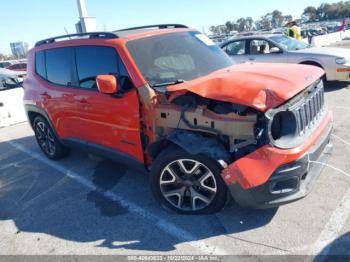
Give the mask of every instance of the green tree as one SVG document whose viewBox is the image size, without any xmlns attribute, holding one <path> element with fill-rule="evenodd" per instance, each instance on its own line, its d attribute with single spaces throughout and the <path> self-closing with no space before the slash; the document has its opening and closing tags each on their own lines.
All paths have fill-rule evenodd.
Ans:
<svg viewBox="0 0 350 262">
<path fill-rule="evenodd" d="M 213 35 L 219 35 L 219 31 L 217 26 L 210 26 L 209 29 Z"/>
<path fill-rule="evenodd" d="M 332 15 L 332 10 L 330 9 L 332 9 L 330 4 L 324 3 L 325 4 L 321 4 L 318 9 L 317 8 L 319 20 L 325 20 L 329 19 Z"/>
<path fill-rule="evenodd" d="M 272 18 L 271 16 L 271 24 L 273 28 L 281 27 L 283 23 L 284 19 L 284 17 L 281 11 L 277 10 L 274 10 L 271 14 Z"/>
<path fill-rule="evenodd" d="M 316 21 L 318 17 L 318 12 L 317 8 L 316 8 L 312 6 L 309 6 L 304 9 L 303 15 L 306 19 L 306 21 L 311 22 Z"/>
<path fill-rule="evenodd" d="M 225 23 L 227 33 L 229 33 L 233 31 L 238 31 L 237 26 L 238 25 L 234 22 L 228 21 Z"/>
<path fill-rule="evenodd" d="M 254 28 L 254 21 L 252 17 L 247 17 L 246 20 L 246 27 L 247 31 L 252 31 Z"/>
</svg>

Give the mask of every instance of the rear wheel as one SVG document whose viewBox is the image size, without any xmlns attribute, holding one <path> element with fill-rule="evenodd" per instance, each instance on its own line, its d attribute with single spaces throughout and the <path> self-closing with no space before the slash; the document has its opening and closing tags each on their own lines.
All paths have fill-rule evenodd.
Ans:
<svg viewBox="0 0 350 262">
<path fill-rule="evenodd" d="M 33 124 L 33 126 L 35 134 L 36 139 L 39 146 L 45 155 L 49 158 L 54 160 L 58 160 L 63 158 L 68 155 L 69 151 L 68 148 L 63 145 L 59 140 L 48 123 L 43 117 L 39 116 L 38 116 L 34 119 Z"/>
<path fill-rule="evenodd" d="M 217 212 L 223 208 L 226 202 L 227 196 L 227 188 L 220 175 L 222 169 L 218 163 L 205 155 L 192 155 L 181 149 L 175 148 L 171 148 L 161 153 L 154 163 L 152 169 L 151 185 L 153 193 L 162 206 L 173 211 L 184 214 L 205 214 Z"/>
</svg>

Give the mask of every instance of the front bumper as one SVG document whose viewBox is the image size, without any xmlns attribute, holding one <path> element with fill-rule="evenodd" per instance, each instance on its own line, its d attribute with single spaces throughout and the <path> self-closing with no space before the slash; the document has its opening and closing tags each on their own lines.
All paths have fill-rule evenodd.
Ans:
<svg viewBox="0 0 350 262">
<path fill-rule="evenodd" d="M 293 149 L 287 152 L 283 151 L 274 150 L 270 148 L 262 148 L 260 152 L 255 152 L 242 159 L 227 168 L 223 171 L 223 176 L 233 197 L 238 204 L 244 207 L 257 208 L 262 208 L 273 207 L 292 202 L 305 197 L 312 189 L 324 166 L 318 163 L 312 161 L 325 162 L 331 151 L 332 147 L 330 143 L 330 138 L 332 130 L 332 119 L 330 114 L 328 114 L 316 132 L 302 148 Z M 270 173 L 271 167 L 274 170 Z M 285 152 L 284 156 L 281 152 Z"/>
<path fill-rule="evenodd" d="M 341 65 L 337 65 L 335 69 L 334 75 L 333 79 L 332 77 L 328 77 L 328 75 L 327 74 L 327 79 L 330 80 L 340 80 L 338 81 L 346 80 L 350 80 L 350 65 L 348 62 L 347 64 Z"/>
</svg>

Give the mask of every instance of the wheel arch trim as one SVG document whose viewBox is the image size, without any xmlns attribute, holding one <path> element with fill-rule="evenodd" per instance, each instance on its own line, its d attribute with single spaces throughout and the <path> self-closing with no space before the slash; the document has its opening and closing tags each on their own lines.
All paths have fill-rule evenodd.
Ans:
<svg viewBox="0 0 350 262">
<path fill-rule="evenodd" d="M 224 146 L 217 141 L 216 139 L 212 138 L 205 137 L 197 132 L 193 132 L 185 130 L 176 130 L 171 133 L 164 139 L 155 143 L 158 148 L 157 155 L 163 150 L 160 149 L 165 147 L 163 146 L 171 144 L 179 147 L 188 153 L 192 155 L 200 154 L 201 153 L 209 157 L 218 162 L 221 167 L 226 168 L 228 164 L 232 162 L 231 156 Z M 152 157 L 157 156 L 153 155 Z"/>
<path fill-rule="evenodd" d="M 35 105 L 27 105 L 29 104 L 25 105 L 24 106 L 27 116 L 28 120 L 32 128 L 34 128 L 30 116 L 31 113 L 34 113 L 39 115 L 45 118 L 45 119 L 48 123 L 53 131 L 56 137 L 61 140 L 56 130 L 48 113 L 42 108 Z"/>
</svg>

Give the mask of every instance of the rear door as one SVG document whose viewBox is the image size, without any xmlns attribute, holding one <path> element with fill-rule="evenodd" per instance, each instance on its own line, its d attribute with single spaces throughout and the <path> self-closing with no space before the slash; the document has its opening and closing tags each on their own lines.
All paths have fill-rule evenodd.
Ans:
<svg viewBox="0 0 350 262">
<path fill-rule="evenodd" d="M 40 99 L 42 104 L 52 121 L 59 136 L 64 139 L 76 137 L 77 134 L 75 126 L 76 122 L 76 107 L 75 102 L 76 90 L 75 86 L 77 82 L 75 72 L 74 49 L 70 47 L 66 47 L 64 48 L 56 48 L 37 52 L 35 60 L 36 66 L 36 73 L 46 81 L 40 89 Z"/>
<path fill-rule="evenodd" d="M 75 48 L 75 56 L 79 91 L 75 97 L 76 109 L 76 131 L 78 136 L 82 139 L 88 142 L 91 148 L 98 148 L 122 152 L 143 162 L 143 154 L 141 142 L 140 127 L 140 118 L 138 94 L 132 83 L 128 73 L 115 48 L 106 46 L 81 46 Z M 96 76 L 104 74 L 111 74 L 117 76 L 121 91 L 119 96 L 114 95 L 103 94 L 98 91 L 96 81 Z"/>
<path fill-rule="evenodd" d="M 249 61 L 263 62 L 272 63 L 287 63 L 287 55 L 278 47 L 271 42 L 265 39 L 251 39 L 248 43 Z"/>
</svg>

